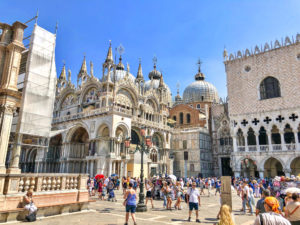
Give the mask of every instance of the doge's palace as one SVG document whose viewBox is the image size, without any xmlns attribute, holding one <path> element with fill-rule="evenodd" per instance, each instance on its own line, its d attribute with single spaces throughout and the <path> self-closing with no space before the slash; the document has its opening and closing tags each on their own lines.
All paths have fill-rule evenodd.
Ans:
<svg viewBox="0 0 300 225">
<path fill-rule="evenodd" d="M 300 36 L 299 34 L 294 38 L 287 37 L 281 41 L 276 40 L 275 42 L 267 43 L 259 47 L 257 46 L 252 50 L 239 51 L 235 54 L 229 54 L 224 49 L 224 60 L 227 76 L 227 85 L 228 89 L 230 126 L 234 152 L 231 155 L 231 165 L 236 176 L 246 176 L 273 177 L 277 175 L 295 175 L 300 173 L 300 147 L 299 143 L 300 129 L 300 96 L 299 92 L 300 86 Z"/>
</svg>

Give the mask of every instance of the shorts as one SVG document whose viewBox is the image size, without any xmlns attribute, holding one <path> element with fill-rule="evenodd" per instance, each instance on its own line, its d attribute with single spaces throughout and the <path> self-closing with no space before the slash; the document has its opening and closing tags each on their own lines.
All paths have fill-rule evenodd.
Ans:
<svg viewBox="0 0 300 225">
<path fill-rule="evenodd" d="M 152 198 L 152 194 L 151 191 L 147 191 L 146 194 L 146 198 Z"/>
<path fill-rule="evenodd" d="M 192 211 L 193 209 L 198 210 L 198 203 L 195 203 L 189 202 L 189 210 Z"/>
<path fill-rule="evenodd" d="M 220 187 L 216 188 L 216 193 L 219 192 L 220 194 L 220 188 L 218 188 Z"/>
<path fill-rule="evenodd" d="M 126 205 L 126 210 L 127 214 L 128 212 L 135 213 L 136 211 L 136 205 Z"/>
</svg>

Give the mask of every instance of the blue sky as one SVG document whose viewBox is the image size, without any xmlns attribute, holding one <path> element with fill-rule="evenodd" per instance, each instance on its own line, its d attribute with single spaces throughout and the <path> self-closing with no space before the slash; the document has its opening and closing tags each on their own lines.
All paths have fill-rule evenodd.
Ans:
<svg viewBox="0 0 300 225">
<path fill-rule="evenodd" d="M 132 74 L 136 76 L 138 65 L 138 59 L 142 57 L 143 76 L 148 79 L 148 74 L 153 68 L 152 58 L 156 54 L 158 61 L 158 69 L 163 71 L 165 81 L 171 89 L 174 97 L 176 93 L 176 85 L 179 81 L 181 94 L 186 86 L 192 82 L 197 71 L 196 63 L 199 57 L 203 61 L 202 70 L 206 76 L 206 80 L 214 84 L 217 88 L 221 97 L 225 97 L 227 93 L 226 86 L 226 77 L 222 55 L 225 46 L 229 53 L 248 48 L 288 36 L 295 35 L 299 32 L 300 10 L 300 1 L 280 0 L 231 0 L 208 1 L 196 0 L 118 0 L 103 1 L 55 0 L 48 1 L 36 0 L 0 0 L 0 22 L 12 23 L 16 20 L 24 22 L 34 16 L 39 8 L 38 24 L 54 33 L 56 21 L 58 21 L 58 27 L 56 53 L 57 72 L 60 73 L 64 60 L 72 72 L 72 80 L 75 81 L 85 53 L 88 61 L 92 60 L 94 64 L 94 72 L 97 77 L 101 77 L 101 67 L 106 55 L 110 39 L 114 48 L 122 44 L 126 50 L 123 56 L 123 63 L 129 62 Z"/>
</svg>

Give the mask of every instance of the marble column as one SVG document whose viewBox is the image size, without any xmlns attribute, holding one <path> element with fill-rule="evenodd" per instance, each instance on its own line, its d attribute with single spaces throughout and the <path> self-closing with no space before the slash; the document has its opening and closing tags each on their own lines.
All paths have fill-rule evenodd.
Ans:
<svg viewBox="0 0 300 225">
<path fill-rule="evenodd" d="M 268 142 L 269 150 L 269 151 L 273 151 L 272 142 L 271 132 L 269 131 L 267 131 Z"/>
<path fill-rule="evenodd" d="M 116 162 L 114 160 L 112 163 L 112 173 L 116 173 L 115 168 L 116 170 Z"/>
<path fill-rule="evenodd" d="M 248 146 L 248 138 L 247 140 L 248 135 L 244 135 L 245 145 L 245 151 L 248 152 L 249 151 Z"/>
<path fill-rule="evenodd" d="M 0 174 L 2 174 L 6 173 L 6 170 L 5 163 L 8 147 L 9 138 L 10 134 L 12 121 L 13 117 L 13 112 L 14 108 L 6 105 L 1 107 L 1 117 L 2 121 L 1 122 L 0 141 Z"/>
<path fill-rule="evenodd" d="M 90 165 L 90 161 L 88 160 L 87 160 L 86 173 L 87 174 L 89 174 Z"/>
<path fill-rule="evenodd" d="M 255 132 L 256 145 L 257 151 L 260 151 L 259 140 L 259 133 L 257 133 Z"/>
<path fill-rule="evenodd" d="M 297 130 L 293 130 L 295 141 L 295 145 L 296 151 L 299 151 L 299 141 L 298 134 L 298 130 L 296 129 Z"/>
<path fill-rule="evenodd" d="M 237 152 L 237 142 L 235 134 L 233 137 L 232 135 L 233 144 L 233 148 L 234 152 Z"/>
<path fill-rule="evenodd" d="M 120 166 L 120 174 L 119 175 L 120 177 L 123 176 L 124 172 L 124 161 L 121 161 Z"/>
<path fill-rule="evenodd" d="M 112 173 L 112 161 L 110 160 L 108 160 L 108 172 L 107 176 L 110 176 Z"/>
<path fill-rule="evenodd" d="M 283 131 L 278 132 L 280 133 L 281 141 L 281 148 L 283 152 L 285 150 L 285 146 L 284 133 Z"/>
<path fill-rule="evenodd" d="M 95 161 L 91 160 L 90 169 L 90 173 L 89 173 L 92 178 L 94 176 L 93 172 L 94 174 L 94 162 Z"/>
<path fill-rule="evenodd" d="M 10 162 L 10 167 L 9 165 L 8 173 L 19 173 L 21 172 L 19 168 L 19 164 L 21 152 L 21 148 L 22 136 L 21 134 L 16 134 L 15 141 L 13 148 L 12 154 L 12 158 Z"/>
</svg>

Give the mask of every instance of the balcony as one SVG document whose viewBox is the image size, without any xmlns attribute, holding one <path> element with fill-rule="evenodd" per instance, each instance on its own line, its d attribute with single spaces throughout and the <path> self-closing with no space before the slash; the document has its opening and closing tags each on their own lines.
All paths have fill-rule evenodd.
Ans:
<svg viewBox="0 0 300 225">
<path fill-rule="evenodd" d="M 108 107 L 104 107 L 88 111 L 84 112 L 80 112 L 76 114 L 69 115 L 55 118 L 53 118 L 52 123 L 59 123 L 68 121 L 73 120 L 84 118 L 88 117 L 95 116 L 111 112 L 124 114 L 130 116 L 132 115 L 132 111 L 131 110 L 116 106 L 110 106 Z"/>
<path fill-rule="evenodd" d="M 237 151 L 240 152 L 257 152 L 255 151 L 263 152 L 267 152 L 272 151 L 276 152 L 287 151 L 299 151 L 300 149 L 297 149 L 296 144 L 294 143 L 289 143 L 291 144 L 286 144 L 282 145 L 280 144 L 266 145 L 252 146 L 254 145 L 244 146 L 237 146 Z"/>
</svg>

